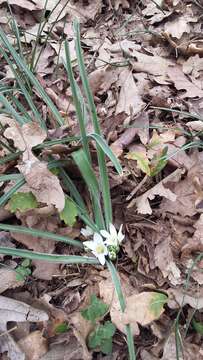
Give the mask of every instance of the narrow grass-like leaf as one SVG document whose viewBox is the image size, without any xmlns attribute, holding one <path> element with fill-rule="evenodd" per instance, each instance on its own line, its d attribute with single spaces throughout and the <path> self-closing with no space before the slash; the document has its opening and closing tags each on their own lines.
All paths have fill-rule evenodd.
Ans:
<svg viewBox="0 0 203 360">
<path fill-rule="evenodd" d="M 48 30 L 46 38 L 44 40 L 44 44 L 47 44 L 48 39 L 51 38 L 52 34 L 52 30 L 53 30 L 55 26 L 63 11 L 66 7 L 70 0 L 67 0 L 63 5 L 60 10 L 56 18 L 52 23 Z M 49 21 L 49 18 L 57 7 L 61 1 L 62 0 L 59 0 L 52 9 L 48 15 L 43 23 L 41 28 L 37 35 L 37 39 L 35 43 L 37 44 L 38 41 L 41 37 L 41 35 L 47 22 Z M 45 47 L 41 47 L 39 53 L 35 62 L 34 61 L 35 54 L 33 54 L 33 60 L 32 58 L 33 65 L 31 68 L 31 69 L 34 73 L 35 70 L 41 55 L 44 48 Z M 46 0 L 46 4 L 47 2 L 47 0 Z"/>
<path fill-rule="evenodd" d="M 82 82 L 85 94 L 87 98 L 89 109 L 91 115 L 94 128 L 94 132 L 99 135 L 101 135 L 100 127 L 95 104 L 94 105 L 94 100 L 89 84 L 86 70 L 82 54 L 82 50 L 80 40 L 79 22 L 76 20 L 73 22 L 76 39 L 75 45 L 79 69 Z M 105 219 L 107 230 L 109 227 L 109 225 L 112 221 L 112 209 L 110 193 L 110 189 L 108 176 L 107 169 L 105 161 L 105 156 L 103 151 L 97 144 L 97 152 L 101 182 L 102 196 L 103 194 L 104 210 Z"/>
<path fill-rule="evenodd" d="M 91 219 L 89 215 L 88 211 L 82 198 L 79 192 L 73 182 L 63 168 L 60 168 L 60 174 L 64 187 L 69 191 L 73 201 L 74 198 L 77 208 L 78 212 L 78 216 L 83 220 L 85 224 L 89 226 L 93 231 L 98 232 L 99 230 L 95 224 Z"/>
<path fill-rule="evenodd" d="M 71 61 L 69 46 L 68 42 L 66 40 L 65 45 L 66 61 L 65 68 L 66 68 L 69 79 L 74 103 L 77 117 L 79 123 L 81 136 L 82 140 L 83 148 L 89 161 L 90 161 L 90 155 L 87 137 L 86 135 L 86 131 L 84 118 L 84 114 L 78 94 L 77 85 L 74 76 L 72 68 Z"/>
<path fill-rule="evenodd" d="M 68 255 L 67 255 L 45 254 L 26 250 L 22 250 L 6 247 L 0 247 L 0 254 L 10 255 L 12 256 L 24 258 L 33 260 L 37 260 L 46 261 L 54 263 L 77 264 L 99 264 L 98 260 L 96 258 L 84 256 Z"/>
<path fill-rule="evenodd" d="M 36 145 L 37 146 L 33 147 L 33 150 L 43 149 L 48 147 L 60 144 L 64 144 L 69 143 L 76 141 L 79 141 L 80 139 L 80 137 L 74 136 L 70 137 L 67 137 L 65 138 L 52 140 L 43 142 L 42 144 Z"/>
<path fill-rule="evenodd" d="M 12 188 L 3 195 L 0 198 L 0 207 L 6 204 L 7 202 L 13 194 L 17 191 L 25 184 L 25 180 L 24 178 L 20 178 Z"/>
<path fill-rule="evenodd" d="M 53 240 L 58 242 L 62 242 L 78 247 L 83 248 L 83 245 L 81 241 L 76 240 L 66 237 L 68 236 L 63 236 L 59 235 L 49 232 L 42 231 L 37 229 L 28 228 L 21 226 L 9 225 L 0 223 L 0 229 L 2 230 L 31 235 L 37 237 L 39 237 Z"/>
<path fill-rule="evenodd" d="M 0 52 L 4 57 L 13 73 L 15 77 L 15 79 L 21 90 L 30 108 L 34 115 L 36 120 L 40 123 L 43 128 L 46 128 L 46 125 L 40 114 L 35 105 L 23 81 L 19 75 L 18 76 L 18 72 L 14 67 L 12 62 L 6 53 L 6 51 L 2 48 L 0 48 Z M 19 109 L 20 105 L 21 105 L 22 109 L 23 107 L 21 103 L 17 103 Z M 16 97 L 16 103 L 18 99 Z M 21 112 L 25 113 L 24 111 Z"/>
<path fill-rule="evenodd" d="M 114 154 L 111 149 L 106 142 L 102 136 L 95 133 L 91 133 L 93 134 L 89 134 L 88 137 L 91 138 L 96 141 L 96 142 L 112 162 L 116 169 L 118 173 L 118 174 L 122 175 L 122 168 L 120 164 L 120 163 L 117 158 Z"/>
<path fill-rule="evenodd" d="M 184 116 L 189 118 L 193 118 L 198 120 L 203 121 L 203 118 L 200 116 L 184 111 L 168 108 L 162 107 L 155 107 L 151 106 L 153 107 L 149 107 L 156 110 L 162 110 L 168 112 L 172 112 L 177 113 Z"/>
<path fill-rule="evenodd" d="M 20 57 L 15 50 L 8 40 L 5 34 L 1 28 L 0 29 L 0 39 L 2 43 L 12 56 L 20 70 L 26 74 L 30 81 L 36 89 L 39 94 L 43 100 L 47 105 L 55 117 L 59 125 L 63 125 L 64 121 L 59 112 L 50 98 L 37 79 L 33 74 L 25 63 Z"/>
<path fill-rule="evenodd" d="M 88 187 L 92 193 L 98 196 L 99 196 L 99 185 L 97 179 L 91 166 L 85 153 L 83 149 L 81 149 L 77 151 L 72 153 L 72 156 L 82 175 Z"/>
<path fill-rule="evenodd" d="M 21 151 L 14 153 L 6 155 L 6 156 L 1 159 L 0 160 L 0 165 L 5 164 L 5 163 L 13 160 L 19 157 L 22 153 Z"/>
<path fill-rule="evenodd" d="M 99 185 L 96 177 L 93 170 L 83 149 L 81 149 L 71 154 L 82 175 L 84 179 L 92 197 L 94 216 L 95 214 L 95 221 L 97 225 L 100 229 L 104 229 L 104 223 L 103 216 L 101 208 L 100 200 L 100 196 Z"/>
<path fill-rule="evenodd" d="M 108 269 L 110 272 L 112 279 L 112 281 L 115 287 L 116 292 L 120 305 L 121 311 L 124 312 L 125 310 L 126 304 L 125 299 L 123 294 L 119 277 L 115 267 L 111 261 L 106 261 Z M 126 325 L 127 343 L 128 344 L 129 358 L 131 360 L 136 360 L 135 350 L 133 337 L 130 325 Z"/>
<path fill-rule="evenodd" d="M 1 175 L 0 178 L 0 182 L 2 182 L 14 180 L 19 180 L 24 178 L 23 175 L 18 173 L 19 174 L 11 174 Z"/>
<path fill-rule="evenodd" d="M 16 111 L 3 94 L 0 94 L 0 103 L 2 103 L 8 112 L 21 126 L 27 122 L 27 119 L 24 117 L 18 114 Z"/>
</svg>

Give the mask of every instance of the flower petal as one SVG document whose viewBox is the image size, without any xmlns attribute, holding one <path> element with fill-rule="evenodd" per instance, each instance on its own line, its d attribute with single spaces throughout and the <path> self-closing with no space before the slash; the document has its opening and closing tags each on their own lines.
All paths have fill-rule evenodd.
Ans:
<svg viewBox="0 0 203 360">
<path fill-rule="evenodd" d="M 106 260 L 105 257 L 105 255 L 104 254 L 101 254 L 97 255 L 97 257 L 99 261 L 102 265 L 104 265 Z"/>
<path fill-rule="evenodd" d="M 101 235 L 105 238 L 107 238 L 111 235 L 105 230 L 102 230 L 100 231 Z"/>
<path fill-rule="evenodd" d="M 88 248 L 93 251 L 94 249 L 95 251 L 95 245 L 94 241 L 87 241 L 83 242 L 84 243 L 82 244 Z"/>
<path fill-rule="evenodd" d="M 103 240 L 102 236 L 98 233 L 94 233 L 93 240 L 95 244 L 101 244 L 102 243 L 103 245 Z"/>
<path fill-rule="evenodd" d="M 111 236 L 114 236 L 112 237 L 117 238 L 117 231 L 115 227 L 111 222 L 109 225 L 109 228 Z"/>
<path fill-rule="evenodd" d="M 88 237 L 92 235 L 93 235 L 94 232 L 93 231 L 89 226 L 85 226 L 87 227 L 81 229 L 81 233 L 84 237 Z"/>
</svg>

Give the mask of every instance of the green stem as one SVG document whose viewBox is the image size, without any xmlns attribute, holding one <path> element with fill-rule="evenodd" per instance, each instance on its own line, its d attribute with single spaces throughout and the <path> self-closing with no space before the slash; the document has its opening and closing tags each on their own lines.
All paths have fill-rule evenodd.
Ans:
<svg viewBox="0 0 203 360">
<path fill-rule="evenodd" d="M 125 299 L 123 294 L 119 277 L 117 271 L 115 267 L 111 261 L 106 261 L 108 269 L 109 269 L 112 279 L 113 284 L 114 284 L 117 295 L 120 305 L 121 311 L 124 312 L 126 307 L 126 304 Z M 126 326 L 127 341 L 129 356 L 129 360 L 136 360 L 136 356 L 135 351 L 133 336 L 131 329 L 131 327 L 128 323 Z"/>
</svg>

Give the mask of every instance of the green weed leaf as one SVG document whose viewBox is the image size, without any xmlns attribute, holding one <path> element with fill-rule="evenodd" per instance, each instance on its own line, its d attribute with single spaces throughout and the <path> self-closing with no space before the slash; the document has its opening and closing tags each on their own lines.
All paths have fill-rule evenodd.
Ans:
<svg viewBox="0 0 203 360">
<path fill-rule="evenodd" d="M 65 206 L 63 210 L 64 211 L 61 211 L 59 215 L 61 220 L 63 220 L 67 226 L 73 226 L 75 224 L 77 215 L 78 215 L 78 211 L 76 206 L 75 204 L 70 198 L 66 197 L 65 202 Z"/>
<path fill-rule="evenodd" d="M 116 329 L 114 325 L 109 321 L 108 321 L 103 324 L 105 325 L 98 325 L 92 333 L 90 333 L 88 340 L 88 345 L 90 349 L 100 348 L 101 352 L 107 355 L 111 353 L 112 353 L 112 338 L 115 333 Z"/>
<path fill-rule="evenodd" d="M 131 152 L 125 157 L 132 160 L 137 160 L 137 164 L 138 168 L 142 170 L 143 172 L 149 176 L 150 176 L 150 172 L 149 161 L 147 157 L 143 152 L 143 154 L 139 152 Z"/>
<path fill-rule="evenodd" d="M 32 209 L 37 208 L 38 204 L 36 199 L 34 195 L 30 192 L 25 193 L 23 192 L 18 192 L 13 195 L 12 196 L 8 204 L 9 206 L 10 211 L 15 213 L 18 209 L 21 212 Z"/>
<path fill-rule="evenodd" d="M 65 323 L 62 323 L 58 324 L 55 328 L 55 333 L 58 334 L 64 333 L 68 331 L 70 328 L 68 324 L 64 322 Z"/>
<path fill-rule="evenodd" d="M 108 310 L 108 305 L 107 305 L 97 298 L 96 295 L 93 294 L 91 297 L 91 302 L 89 306 L 85 309 L 81 310 L 81 314 L 85 319 L 90 321 L 94 323 L 96 319 L 100 318 L 105 315 Z"/>
<path fill-rule="evenodd" d="M 202 337 L 203 335 L 203 322 L 198 322 L 193 319 L 192 322 L 193 327 L 197 333 L 201 335 Z"/>
<path fill-rule="evenodd" d="M 155 318 L 158 318 L 161 314 L 163 311 L 163 307 L 166 302 L 167 304 L 168 298 L 166 294 L 153 292 L 151 294 L 151 298 L 149 306 L 149 311 L 153 314 Z"/>
</svg>

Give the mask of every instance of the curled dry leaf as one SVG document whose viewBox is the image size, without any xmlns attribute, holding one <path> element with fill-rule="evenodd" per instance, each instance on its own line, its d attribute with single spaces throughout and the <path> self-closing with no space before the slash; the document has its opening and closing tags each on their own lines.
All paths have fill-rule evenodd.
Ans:
<svg viewBox="0 0 203 360">
<path fill-rule="evenodd" d="M 135 203 L 136 204 L 138 213 L 145 214 L 151 214 L 152 212 L 149 201 L 154 199 L 156 195 L 167 198 L 168 199 L 172 202 L 176 202 L 175 201 L 177 197 L 175 193 L 173 192 L 168 188 L 167 187 L 167 183 L 171 182 L 175 182 L 179 181 L 184 170 L 178 169 L 161 181 L 151 189 L 146 192 L 142 195 L 138 197 L 129 204 L 128 207 L 132 207 Z"/>
</svg>

